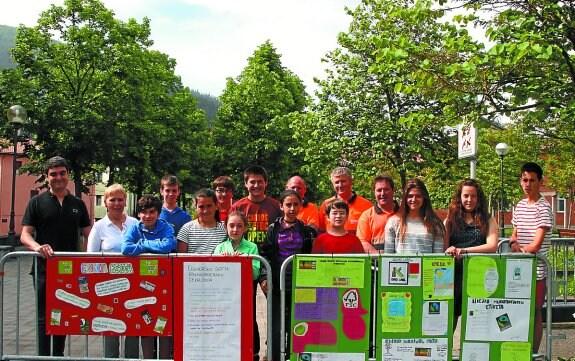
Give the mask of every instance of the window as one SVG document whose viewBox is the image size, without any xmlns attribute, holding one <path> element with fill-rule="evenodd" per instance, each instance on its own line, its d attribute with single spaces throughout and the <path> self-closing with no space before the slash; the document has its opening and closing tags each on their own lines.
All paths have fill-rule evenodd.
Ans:
<svg viewBox="0 0 575 361">
<path fill-rule="evenodd" d="M 565 211 L 565 201 L 567 201 L 563 198 L 558 197 L 557 200 L 557 212 L 560 213 L 564 213 Z"/>
<path fill-rule="evenodd" d="M 101 195 L 96 195 L 96 206 L 103 206 L 103 196 Z"/>
</svg>

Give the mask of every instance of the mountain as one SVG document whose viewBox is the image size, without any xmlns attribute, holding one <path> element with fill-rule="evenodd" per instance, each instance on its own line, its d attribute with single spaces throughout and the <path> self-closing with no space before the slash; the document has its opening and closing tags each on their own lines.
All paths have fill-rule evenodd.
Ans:
<svg viewBox="0 0 575 361">
<path fill-rule="evenodd" d="M 18 28 L 4 25 L 0 25 L 0 69 L 5 68 L 14 68 L 15 66 L 10 54 L 10 48 L 14 47 L 15 43 L 15 38 Z M 198 104 L 197 107 L 205 111 L 207 121 L 210 122 L 215 119 L 217 110 L 219 108 L 220 104 L 216 97 L 212 96 L 213 95 L 203 93 L 197 90 L 191 90 L 192 96 L 198 100 Z"/>
<path fill-rule="evenodd" d="M 17 28 L 3 25 L 0 25 L 0 68 L 11 68 L 15 67 L 10 54 L 10 48 L 14 47 L 15 43 L 15 39 Z"/>
</svg>

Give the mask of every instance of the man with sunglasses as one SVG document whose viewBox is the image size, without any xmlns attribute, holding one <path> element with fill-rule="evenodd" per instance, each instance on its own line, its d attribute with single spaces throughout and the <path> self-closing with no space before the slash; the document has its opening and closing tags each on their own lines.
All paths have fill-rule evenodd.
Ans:
<svg viewBox="0 0 575 361">
<path fill-rule="evenodd" d="M 215 190 L 217 199 L 217 207 L 219 211 L 219 220 L 223 222 L 226 220 L 228 214 L 233 202 L 233 197 L 235 188 L 235 184 L 233 180 L 229 177 L 225 176 L 221 176 L 212 181 L 212 188 Z"/>
</svg>

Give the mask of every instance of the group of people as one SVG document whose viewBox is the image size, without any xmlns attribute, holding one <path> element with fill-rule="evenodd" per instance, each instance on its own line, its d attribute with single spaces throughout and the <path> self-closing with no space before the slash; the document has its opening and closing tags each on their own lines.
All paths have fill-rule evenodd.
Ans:
<svg viewBox="0 0 575 361">
<path fill-rule="evenodd" d="M 335 254 L 358 253 L 445 253 L 456 257 L 455 284 L 455 321 L 461 313 L 461 293 L 463 269 L 462 254 L 496 252 L 498 243 L 497 222 L 489 213 L 485 196 L 479 183 L 473 179 L 464 179 L 458 184 L 444 222 L 435 213 L 425 184 L 418 178 L 408 181 L 398 205 L 394 198 L 396 190 L 392 177 L 383 173 L 375 177 L 373 183 L 375 204 L 353 192 L 353 179 L 349 168 L 338 167 L 330 174 L 335 196 L 326 200 L 318 207 L 306 199 L 306 182 L 300 175 L 291 177 L 278 201 L 265 194 L 269 176 L 263 167 L 255 165 L 244 169 L 243 180 L 249 195 L 234 202 L 235 183 L 227 176 L 218 177 L 209 188 L 203 188 L 195 194 L 195 219 L 177 205 L 181 187 L 175 176 L 165 176 L 160 183 L 161 199 L 154 195 L 144 195 L 137 202 L 138 220 L 124 213 L 127 195 L 123 187 L 115 183 L 107 188 L 104 195 L 107 215 L 91 227 L 86 207 L 81 200 L 69 194 L 67 188 L 69 167 L 62 157 L 48 159 L 45 168 L 49 191 L 31 199 L 23 219 L 22 244 L 42 255 L 37 264 L 39 355 L 50 355 L 50 338 L 45 331 L 45 259 L 60 251 L 79 251 L 79 233 L 84 235 L 83 249 L 92 252 L 120 252 L 126 255 L 181 252 L 224 255 L 261 254 L 271 265 L 274 299 L 280 300 L 279 280 L 280 268 L 286 259 L 295 254 L 316 253 Z M 521 185 L 527 197 L 519 202 L 513 213 L 513 232 L 509 240 L 511 252 L 546 253 L 549 248 L 553 219 L 550 205 L 539 192 L 543 171 L 537 163 L 526 163 L 521 170 Z M 259 332 L 255 316 L 255 296 L 258 283 L 266 296 L 268 292 L 267 270 L 253 257 L 254 303 L 254 360 L 259 360 Z M 534 351 L 538 350 L 542 334 L 541 308 L 544 302 L 546 269 L 538 264 Z M 272 309 L 272 340 L 273 360 L 280 360 L 280 323 L 282 310 L 279 302 L 274 302 Z M 125 337 L 125 358 L 137 358 L 139 353 L 138 337 Z M 105 337 L 105 357 L 119 357 L 119 337 Z M 154 337 L 142 337 L 141 344 L 144 358 L 154 358 Z M 171 337 L 159 337 L 159 358 L 170 358 Z M 52 355 L 63 356 L 66 336 L 53 336 Z M 286 299 L 291 299 L 291 267 L 286 272 Z M 283 310 L 289 331 L 290 301 Z"/>
</svg>

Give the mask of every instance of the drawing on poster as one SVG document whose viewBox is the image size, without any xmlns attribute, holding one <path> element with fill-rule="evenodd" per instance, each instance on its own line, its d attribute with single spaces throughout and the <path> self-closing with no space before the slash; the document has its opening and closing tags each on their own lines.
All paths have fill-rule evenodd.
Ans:
<svg viewBox="0 0 575 361">
<path fill-rule="evenodd" d="M 382 323 L 381 327 L 383 332 L 410 332 L 411 314 L 411 292 L 383 292 L 381 296 L 382 300 Z"/>
<path fill-rule="evenodd" d="M 489 298 L 483 299 L 469 298 L 467 308 L 467 316 L 465 337 L 467 341 L 518 341 L 527 342 L 529 334 L 529 317 L 524 316 L 530 314 L 531 299 L 511 299 Z"/>
<path fill-rule="evenodd" d="M 66 303 L 85 309 L 89 307 L 90 305 L 90 300 L 79 297 L 71 293 L 65 291 L 61 289 L 57 289 L 55 293 L 56 298 Z"/>
<path fill-rule="evenodd" d="M 421 258 L 399 257 L 383 257 L 380 259 L 381 281 L 381 286 L 420 286 L 421 278 Z"/>
<path fill-rule="evenodd" d="M 297 361 L 312 361 L 316 360 L 327 361 L 365 361 L 365 353 L 339 353 L 317 352 L 305 352 L 297 355 Z"/>
<path fill-rule="evenodd" d="M 444 301 L 426 301 L 423 303 L 422 324 L 422 331 L 423 335 L 436 336 L 447 335 L 448 329 L 449 311 L 448 302 Z"/>
<path fill-rule="evenodd" d="M 461 352 L 461 361 L 489 361 L 490 344 L 486 342 L 476 343 L 467 342 L 463 342 Z"/>
<path fill-rule="evenodd" d="M 532 359 L 531 348 L 531 344 L 527 342 L 504 342 L 501 346 L 500 353 L 501 351 L 501 360 L 525 361 L 529 361 Z"/>
<path fill-rule="evenodd" d="M 297 257 L 297 270 L 295 283 L 300 287 L 315 287 L 364 288 L 364 277 L 365 259 L 332 258 L 310 259 L 309 256 L 306 258 Z"/>
<path fill-rule="evenodd" d="M 130 281 L 126 278 L 116 278 L 118 279 L 109 280 L 96 283 L 95 288 L 96 295 L 100 297 L 114 294 L 127 291 L 130 289 Z"/>
<path fill-rule="evenodd" d="M 298 320 L 322 320 L 326 321 L 338 319 L 338 288 L 308 288 L 310 289 L 295 288 L 294 307 L 294 317 Z"/>
<path fill-rule="evenodd" d="M 382 339 L 382 361 L 411 361 L 422 360 L 447 361 L 448 357 L 448 338 L 415 338 L 410 339 Z"/>
<path fill-rule="evenodd" d="M 473 272 L 467 272 L 467 293 L 469 297 L 478 298 L 486 298 L 491 296 L 497 289 L 499 282 L 499 276 L 496 261 L 495 259 L 488 257 L 479 256 L 475 257 L 471 257 L 468 262 L 468 269 L 472 269 Z"/>
<path fill-rule="evenodd" d="M 506 298 L 531 298 L 533 265 L 533 259 L 508 259 L 506 262 L 506 272 L 505 295 Z"/>
<path fill-rule="evenodd" d="M 105 317 L 97 317 L 92 320 L 92 330 L 95 332 L 109 332 L 107 331 L 118 333 L 122 333 L 126 332 L 127 326 L 123 321 L 116 319 Z"/>
</svg>

